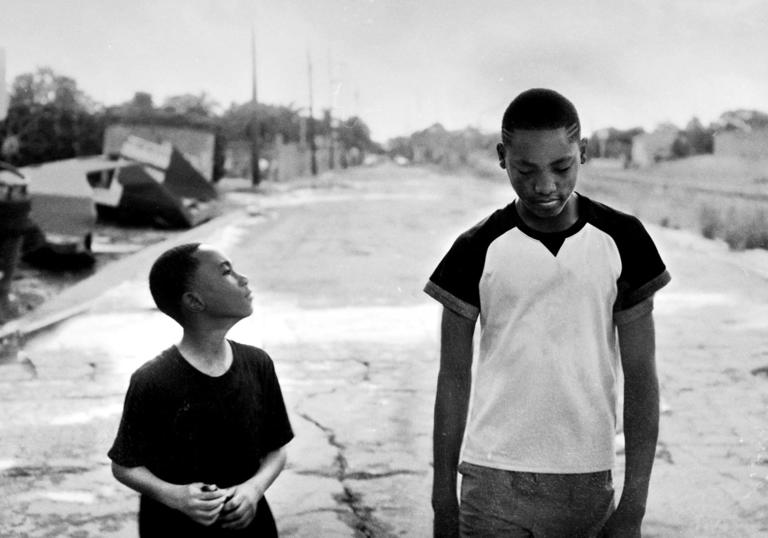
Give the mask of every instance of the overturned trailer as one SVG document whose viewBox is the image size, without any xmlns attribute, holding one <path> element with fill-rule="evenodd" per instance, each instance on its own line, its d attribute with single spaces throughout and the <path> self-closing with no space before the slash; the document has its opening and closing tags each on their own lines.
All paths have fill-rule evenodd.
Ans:
<svg viewBox="0 0 768 538">
<path fill-rule="evenodd" d="M 137 224 L 150 224 L 163 227 L 180 228 L 192 227 L 215 216 L 218 209 L 216 205 L 217 191 L 185 158 L 178 150 L 169 143 L 158 144 L 130 135 L 120 149 L 120 165 L 113 175 L 106 175 L 91 183 L 99 218 Z"/>
<path fill-rule="evenodd" d="M 30 218 L 34 224 L 33 229 L 26 235 L 23 247 L 24 259 L 36 265 L 57 269 L 79 268 L 93 264 L 94 260 L 91 250 L 92 235 L 97 216 L 94 205 L 93 192 L 86 178 L 105 173 L 116 165 L 105 158 L 89 158 L 68 159 L 45 164 L 23 167 L 21 171 L 29 182 L 29 190 L 31 203 Z"/>
</svg>

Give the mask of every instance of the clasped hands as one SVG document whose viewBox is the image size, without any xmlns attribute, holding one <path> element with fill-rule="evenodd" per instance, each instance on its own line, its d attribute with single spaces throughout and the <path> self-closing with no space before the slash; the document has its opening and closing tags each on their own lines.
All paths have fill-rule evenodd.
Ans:
<svg viewBox="0 0 768 538">
<path fill-rule="evenodd" d="M 243 529 L 251 523 L 256 514 L 258 503 L 264 493 L 254 488 L 241 485 L 221 489 L 212 484 L 198 483 L 179 486 L 173 499 L 171 507 L 180 511 L 201 525 L 210 526 L 216 523 L 227 529 Z"/>
</svg>

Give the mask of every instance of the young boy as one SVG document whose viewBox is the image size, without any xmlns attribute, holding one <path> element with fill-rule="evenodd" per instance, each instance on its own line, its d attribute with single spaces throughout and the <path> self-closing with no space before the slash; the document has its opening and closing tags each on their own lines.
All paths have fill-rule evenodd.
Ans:
<svg viewBox="0 0 768 538">
<path fill-rule="evenodd" d="M 460 236 L 432 274 L 424 290 L 443 305 L 441 356 L 435 407 L 433 508 L 435 512 L 435 535 L 567 537 L 594 536 L 639 537 L 658 432 L 658 388 L 654 355 L 653 296 L 670 278 L 649 235 L 638 220 L 574 192 L 580 165 L 585 162 L 586 140 L 580 140 L 580 123 L 574 104 L 553 90 L 531 89 L 515 98 L 504 113 L 498 156 L 517 198 Z M 614 462 L 616 382 L 621 366 L 625 381 L 624 426 L 626 441 L 626 476 L 622 496 L 615 510 L 611 472 Z M 468 419 L 474 328 L 479 316 L 481 328 L 480 345 L 470 413 Z M 456 490 L 458 470 L 463 476 L 459 503 Z"/>
<path fill-rule="evenodd" d="M 230 327 L 252 313 L 252 298 L 246 277 L 237 273 L 228 259 L 212 247 L 195 243 L 178 246 L 163 253 L 155 262 L 149 274 L 150 290 L 158 308 L 179 323 L 183 329 L 181 341 L 138 369 L 131 379 L 117 436 L 109 453 L 115 478 L 140 493 L 139 532 L 141 537 L 277 536 L 277 529 L 264 495 L 287 461 L 284 447 L 293 435 L 272 361 L 264 351 L 225 339 Z"/>
</svg>

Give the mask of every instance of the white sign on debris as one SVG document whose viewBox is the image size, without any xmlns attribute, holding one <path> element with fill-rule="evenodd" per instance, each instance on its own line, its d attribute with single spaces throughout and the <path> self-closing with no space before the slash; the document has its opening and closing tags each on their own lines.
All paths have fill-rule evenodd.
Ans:
<svg viewBox="0 0 768 538">
<path fill-rule="evenodd" d="M 114 169 L 114 174 L 107 185 L 103 185 L 93 186 L 93 198 L 95 203 L 109 207 L 116 207 L 119 205 L 123 192 L 123 187 L 119 179 L 120 168 Z M 106 171 L 101 173 L 107 174 Z"/>
<path fill-rule="evenodd" d="M 7 91 L 5 73 L 6 70 L 5 65 L 5 53 L 4 49 L 0 47 L 0 121 L 2 121 L 6 118 L 9 104 L 9 97 Z"/>
<path fill-rule="evenodd" d="M 149 167 L 145 167 L 144 170 L 148 175 L 158 183 L 162 184 L 165 179 L 165 172 Z"/>
<path fill-rule="evenodd" d="M 168 169 L 173 151 L 172 145 L 168 142 L 159 144 L 131 135 L 130 135 L 121 148 L 120 153 L 122 157 L 133 160 L 164 170 Z"/>
</svg>

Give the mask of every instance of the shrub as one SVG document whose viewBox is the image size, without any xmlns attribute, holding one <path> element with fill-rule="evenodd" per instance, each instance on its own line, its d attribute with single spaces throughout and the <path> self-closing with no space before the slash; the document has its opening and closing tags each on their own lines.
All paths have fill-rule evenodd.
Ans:
<svg viewBox="0 0 768 538">
<path fill-rule="evenodd" d="M 736 213 L 735 210 L 729 220 L 728 225 L 725 231 L 724 238 L 729 247 L 736 250 L 759 248 L 768 249 L 768 215 L 764 209 L 758 209 Z"/>
<path fill-rule="evenodd" d="M 708 239 L 715 239 L 722 234 L 724 227 L 724 221 L 720 210 L 719 209 L 709 205 L 703 205 L 699 212 L 700 229 L 703 236 Z"/>
</svg>

